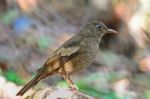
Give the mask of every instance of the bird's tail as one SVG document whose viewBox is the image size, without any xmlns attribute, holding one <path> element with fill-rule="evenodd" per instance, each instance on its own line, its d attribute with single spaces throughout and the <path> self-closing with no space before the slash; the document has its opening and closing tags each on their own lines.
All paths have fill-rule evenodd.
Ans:
<svg viewBox="0 0 150 99">
<path fill-rule="evenodd" d="M 17 96 L 21 95 L 21 96 L 28 90 L 34 86 L 42 79 L 48 76 L 48 75 L 52 75 L 53 74 L 53 70 L 54 71 L 60 67 L 59 60 L 58 62 L 59 58 L 58 56 L 52 56 L 51 58 L 47 60 L 47 62 L 42 66 L 43 67 L 39 69 L 37 75 L 29 82 L 16 94 Z M 53 66 L 53 68 L 49 68 L 49 66 Z"/>
<path fill-rule="evenodd" d="M 43 68 L 41 68 L 36 76 L 22 88 L 16 95 L 19 96 L 20 95 L 21 96 L 27 91 L 38 83 L 42 78 L 46 77 L 47 73 L 45 72 L 44 72 Z"/>
<path fill-rule="evenodd" d="M 39 82 L 35 79 L 32 80 L 25 85 L 16 95 L 19 96 L 20 95 L 21 96 L 28 90 L 38 83 Z"/>
</svg>

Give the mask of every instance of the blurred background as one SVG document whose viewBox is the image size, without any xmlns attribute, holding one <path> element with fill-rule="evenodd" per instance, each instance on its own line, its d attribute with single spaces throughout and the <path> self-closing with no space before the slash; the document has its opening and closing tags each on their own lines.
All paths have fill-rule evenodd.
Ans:
<svg viewBox="0 0 150 99">
<path fill-rule="evenodd" d="M 85 69 L 78 73 L 71 76 L 73 80 L 79 88 L 79 89 L 88 94 L 98 99 L 150 99 L 150 38 L 150 0 L 0 0 L 0 99 L 19 99 L 22 97 L 15 97 L 15 95 L 20 88 L 33 77 L 39 67 L 41 67 L 50 54 L 69 38 L 80 30 L 82 26 L 88 22 L 95 21 L 102 21 L 110 28 L 117 30 L 120 33 L 114 36 L 110 34 L 103 37 L 102 43 L 100 45 L 100 50 L 94 62 L 89 66 Z M 54 85 L 62 87 L 66 87 L 67 85 L 65 81 L 59 76 L 53 76 L 45 79 L 40 82 L 36 87 L 37 88 L 45 87 Z"/>
</svg>

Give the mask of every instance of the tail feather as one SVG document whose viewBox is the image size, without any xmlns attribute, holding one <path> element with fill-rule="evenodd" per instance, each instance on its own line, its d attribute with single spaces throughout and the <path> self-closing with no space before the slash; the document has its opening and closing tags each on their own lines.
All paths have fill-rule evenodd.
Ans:
<svg viewBox="0 0 150 99">
<path fill-rule="evenodd" d="M 44 67 L 40 69 L 35 77 L 22 88 L 16 95 L 19 96 L 20 95 L 21 96 L 27 91 L 34 86 L 42 79 L 45 77 L 47 77 L 45 76 L 49 73 L 46 72 Z"/>
<path fill-rule="evenodd" d="M 49 59 L 47 61 L 42 67 L 42 68 L 39 69 L 37 75 L 29 82 L 16 94 L 17 96 L 21 95 L 21 96 L 28 90 L 34 86 L 42 79 L 48 76 L 53 74 L 53 71 L 57 70 L 60 66 L 60 62 L 59 61 L 58 62 L 59 58 L 58 56 L 54 56 Z M 48 67 L 48 66 L 52 66 L 53 67 Z"/>
<path fill-rule="evenodd" d="M 36 79 L 34 79 L 32 80 L 25 85 L 16 95 L 19 96 L 20 95 L 21 96 L 28 90 L 34 86 L 40 81 Z"/>
</svg>

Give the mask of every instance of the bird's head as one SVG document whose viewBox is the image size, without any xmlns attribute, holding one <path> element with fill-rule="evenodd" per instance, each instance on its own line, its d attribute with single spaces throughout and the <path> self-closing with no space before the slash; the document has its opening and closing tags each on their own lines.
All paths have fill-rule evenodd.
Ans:
<svg viewBox="0 0 150 99">
<path fill-rule="evenodd" d="M 83 28 L 80 33 L 85 36 L 89 37 L 92 36 L 101 37 L 105 34 L 112 33 L 117 33 L 115 30 L 111 29 L 108 28 L 104 23 L 100 22 L 92 22 L 90 23 L 89 23 L 83 27 Z"/>
</svg>

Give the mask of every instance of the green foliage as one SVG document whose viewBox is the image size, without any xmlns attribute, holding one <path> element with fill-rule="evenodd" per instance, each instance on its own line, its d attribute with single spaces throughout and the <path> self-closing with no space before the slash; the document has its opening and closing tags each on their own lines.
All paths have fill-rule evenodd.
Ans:
<svg viewBox="0 0 150 99">
<path fill-rule="evenodd" d="M 90 95 L 95 97 L 97 99 L 118 99 L 117 95 L 113 92 L 115 91 L 105 91 L 102 89 L 98 89 L 93 87 L 95 86 L 92 86 L 83 81 L 81 81 L 77 83 L 77 85 L 81 91 L 86 93 Z"/>
<path fill-rule="evenodd" d="M 53 39 L 54 38 L 43 36 L 41 36 L 38 42 L 38 44 L 39 48 L 43 49 L 44 48 L 48 48 L 48 46 L 52 43 Z"/>
<path fill-rule="evenodd" d="M 115 93 L 116 92 L 111 91 L 109 92 L 108 92 L 102 95 L 101 98 L 102 99 L 119 99 Z"/>
<path fill-rule="evenodd" d="M 24 82 L 24 81 L 19 75 L 18 76 L 16 72 L 12 70 L 8 70 L 8 71 L 4 73 L 5 78 L 9 81 L 13 82 L 17 84 L 23 84 Z"/>
<path fill-rule="evenodd" d="M 7 25 L 11 24 L 13 20 L 14 20 L 17 15 L 17 11 L 15 10 L 11 10 L 9 11 L 4 13 L 4 14 L 0 16 L 0 20 L 5 24 Z"/>
<path fill-rule="evenodd" d="M 144 93 L 145 99 L 150 99 L 150 90 L 146 91 Z"/>
<path fill-rule="evenodd" d="M 64 81 L 60 81 L 57 85 L 57 86 L 64 87 L 69 87 L 67 83 Z"/>
<path fill-rule="evenodd" d="M 87 81 L 88 80 L 82 80 L 78 81 L 76 85 L 77 85 L 80 91 L 92 96 L 96 98 L 94 99 L 119 99 L 115 93 L 115 92 L 111 90 L 107 91 L 105 91 L 102 89 L 95 88 L 95 87 L 88 84 Z M 68 87 L 68 84 L 64 81 L 62 81 L 58 83 L 58 86 L 63 87 Z"/>
</svg>

